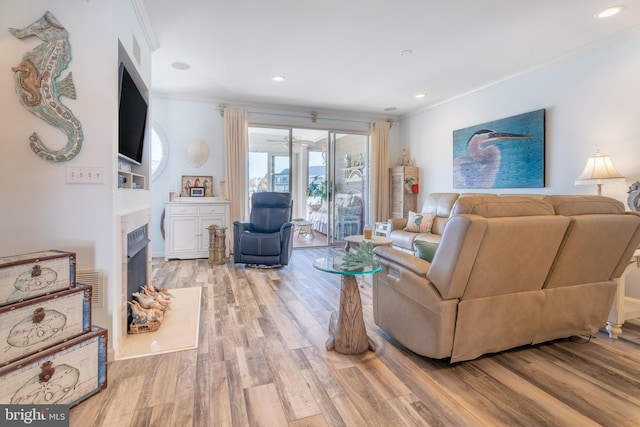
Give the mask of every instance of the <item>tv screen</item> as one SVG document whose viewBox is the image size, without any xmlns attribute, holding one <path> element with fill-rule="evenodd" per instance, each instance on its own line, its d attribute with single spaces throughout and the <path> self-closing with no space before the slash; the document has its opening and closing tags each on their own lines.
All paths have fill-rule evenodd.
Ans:
<svg viewBox="0 0 640 427">
<path fill-rule="evenodd" d="M 123 63 L 120 63 L 120 70 L 119 116 L 119 156 L 140 166 L 142 158 L 147 112 L 148 106 L 141 92 L 137 87 Z"/>
</svg>

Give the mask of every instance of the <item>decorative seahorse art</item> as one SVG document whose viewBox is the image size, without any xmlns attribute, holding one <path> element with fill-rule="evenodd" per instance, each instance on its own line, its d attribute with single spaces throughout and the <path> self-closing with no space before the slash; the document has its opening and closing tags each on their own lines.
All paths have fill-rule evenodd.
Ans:
<svg viewBox="0 0 640 427">
<path fill-rule="evenodd" d="M 14 73 L 15 87 L 21 103 L 28 111 L 64 132 L 68 140 L 66 145 L 59 150 L 51 150 L 44 145 L 35 132 L 29 137 L 31 149 L 39 156 L 46 160 L 57 162 L 70 160 L 80 152 L 84 136 L 81 123 L 68 108 L 60 102 L 61 94 L 73 100 L 76 96 L 71 71 L 65 78 L 58 80 L 61 73 L 68 65 L 71 60 L 71 49 L 68 37 L 68 32 L 48 10 L 41 19 L 22 29 L 9 28 L 9 32 L 19 39 L 34 35 L 44 42 L 24 54 L 21 64 L 11 69 Z"/>
</svg>

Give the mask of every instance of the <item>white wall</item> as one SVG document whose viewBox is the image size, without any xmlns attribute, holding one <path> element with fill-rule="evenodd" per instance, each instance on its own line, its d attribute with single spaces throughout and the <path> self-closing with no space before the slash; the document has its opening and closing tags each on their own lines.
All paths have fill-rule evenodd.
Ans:
<svg viewBox="0 0 640 427">
<path fill-rule="evenodd" d="M 547 67 L 452 101 L 426 111 L 401 118 L 401 145 L 409 147 L 420 168 L 420 198 L 431 192 L 453 191 L 452 174 L 452 131 L 462 128 L 539 109 L 546 108 L 546 189 L 504 189 L 501 193 L 539 193 L 570 194 L 579 193 L 596 194 L 595 186 L 574 186 L 574 180 L 581 173 L 588 157 L 595 154 L 596 149 L 610 156 L 617 169 L 627 180 L 626 184 L 603 185 L 603 194 L 626 202 L 626 192 L 630 183 L 640 179 L 640 145 L 638 141 L 640 133 L 640 78 L 640 36 L 627 41 L 587 55 Z"/>
<path fill-rule="evenodd" d="M 640 36 L 587 55 L 557 64 L 458 99 L 429 110 L 406 117 L 401 120 L 401 145 L 409 148 L 420 169 L 420 197 L 432 192 L 454 192 L 452 178 L 452 132 L 458 129 L 542 108 L 546 109 L 546 189 L 502 189 L 485 192 L 508 193 L 591 194 L 596 194 L 596 185 L 574 186 L 574 180 L 582 171 L 588 157 L 595 154 L 596 149 L 611 156 L 612 163 L 626 179 L 626 184 L 606 184 L 602 186 L 602 193 L 626 203 L 628 186 L 640 178 L 640 62 Z M 640 274 L 630 275 L 627 283 L 628 295 L 640 295 Z"/>
<path fill-rule="evenodd" d="M 118 36 L 130 45 L 136 21 L 130 0 L 119 0 L 115 2 L 68 0 L 3 0 L 0 5 L 0 69 L 4 70 L 0 83 L 0 128 L 2 132 L 2 155 L 0 159 L 0 186 L 3 206 L 0 212 L 0 257 L 49 249 L 59 249 L 77 252 L 77 270 L 99 270 L 104 272 L 107 307 L 93 311 L 93 323 L 111 329 L 113 308 L 112 297 L 120 285 L 120 266 L 115 259 L 118 239 L 116 235 L 114 213 L 141 204 L 138 196 L 134 202 L 116 188 L 118 53 Z M 34 37 L 18 40 L 6 30 L 11 27 L 22 28 L 39 19 L 48 10 L 69 31 L 72 59 L 67 69 L 62 72 L 61 78 L 72 72 L 78 99 L 61 98 L 61 102 L 69 107 L 82 124 L 85 137 L 80 153 L 71 161 L 58 163 L 43 160 L 30 151 L 28 136 L 35 130 L 46 146 L 57 150 L 66 144 L 66 138 L 61 131 L 28 112 L 20 103 L 15 91 L 11 68 L 19 64 L 24 54 L 42 42 Z M 66 184 L 66 166 L 101 166 L 104 174 L 104 184 Z M 150 65 L 150 52 L 141 36 L 141 55 L 144 64 Z M 150 76 L 150 69 L 142 75 Z"/>
<path fill-rule="evenodd" d="M 168 160 L 165 169 L 152 184 L 152 254 L 156 257 L 164 256 L 164 240 L 160 232 L 160 218 L 171 187 L 179 193 L 181 188 L 181 176 L 186 175 L 198 175 L 213 176 L 214 182 L 214 196 L 220 196 L 220 190 L 219 183 L 225 176 L 224 132 L 223 119 L 217 109 L 217 104 L 210 102 L 186 101 L 155 97 L 152 100 L 153 120 L 156 125 L 165 136 L 169 147 Z M 209 151 L 209 158 L 203 165 L 197 168 L 190 165 L 185 156 L 185 151 L 188 145 L 195 139 L 200 139 L 208 145 Z"/>
</svg>

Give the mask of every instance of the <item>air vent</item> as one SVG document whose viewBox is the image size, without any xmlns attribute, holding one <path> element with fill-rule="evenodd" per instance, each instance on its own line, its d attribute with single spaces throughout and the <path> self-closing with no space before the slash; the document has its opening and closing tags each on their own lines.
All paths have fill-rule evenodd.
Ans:
<svg viewBox="0 0 640 427">
<path fill-rule="evenodd" d="M 103 277 L 102 271 L 98 270 L 85 270 L 81 271 L 76 271 L 76 281 L 81 284 L 88 285 L 92 285 L 92 307 L 99 308 L 104 307 Z"/>
</svg>

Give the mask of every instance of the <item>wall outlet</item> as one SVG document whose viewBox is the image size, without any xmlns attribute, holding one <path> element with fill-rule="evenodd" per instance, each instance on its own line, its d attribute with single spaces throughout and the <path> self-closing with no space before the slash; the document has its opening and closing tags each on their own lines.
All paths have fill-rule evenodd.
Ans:
<svg viewBox="0 0 640 427">
<path fill-rule="evenodd" d="M 91 167 L 87 166 L 67 166 L 66 173 L 66 184 L 103 184 L 103 168 L 95 166 Z"/>
</svg>

